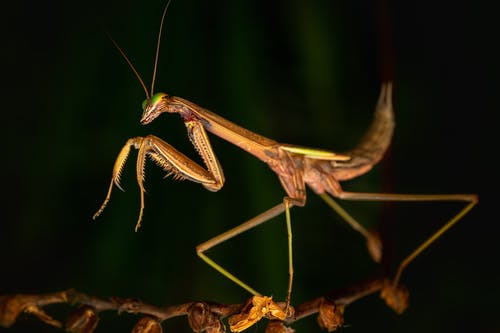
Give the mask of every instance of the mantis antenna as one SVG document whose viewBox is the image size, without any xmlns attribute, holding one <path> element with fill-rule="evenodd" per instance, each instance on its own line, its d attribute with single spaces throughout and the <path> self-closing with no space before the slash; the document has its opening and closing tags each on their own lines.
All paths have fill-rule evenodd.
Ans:
<svg viewBox="0 0 500 333">
<path fill-rule="evenodd" d="M 166 5 L 163 12 L 160 24 L 157 41 L 157 45 L 156 49 L 154 65 L 152 77 L 151 88 L 150 95 L 153 96 L 154 92 L 154 87 L 157 69 L 159 54 L 161 38 L 161 36 L 163 28 L 164 21 L 166 14 L 168 8 L 171 2 L 171 0 L 169 0 Z"/>
<path fill-rule="evenodd" d="M 140 75 L 133 65 L 129 58 L 127 57 L 125 53 L 113 38 L 108 34 L 108 38 L 109 38 L 128 64 L 138 79 L 142 87 L 145 92 L 147 98 L 150 99 L 150 96 L 147 88 L 145 84 Z"/>
<path fill-rule="evenodd" d="M 108 38 L 109 38 L 125 60 L 139 81 L 145 93 L 148 100 L 153 96 L 154 92 L 154 86 L 158 64 L 159 53 L 161 40 L 161 36 L 163 28 L 164 20 L 169 6 L 172 0 L 169 0 L 164 8 L 160 24 L 157 40 L 154 63 L 152 78 L 150 93 L 148 90 L 142 78 L 138 72 L 135 67 L 125 53 L 115 40 L 108 34 Z"/>
</svg>

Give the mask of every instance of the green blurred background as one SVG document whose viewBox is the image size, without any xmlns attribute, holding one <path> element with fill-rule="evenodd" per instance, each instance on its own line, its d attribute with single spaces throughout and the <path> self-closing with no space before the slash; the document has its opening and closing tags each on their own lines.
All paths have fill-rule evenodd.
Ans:
<svg viewBox="0 0 500 333">
<path fill-rule="evenodd" d="M 395 80 L 396 131 L 390 153 L 373 172 L 343 185 L 346 190 L 415 193 L 478 193 L 482 196 L 478 207 L 410 267 L 403 278 L 411 292 L 411 306 L 403 316 L 395 315 L 375 294 L 347 308 L 345 332 L 432 332 L 451 331 L 499 332 L 495 309 L 499 294 L 496 237 L 491 227 L 499 219 L 483 212 L 494 182 L 486 182 L 488 156 L 485 113 L 493 109 L 495 62 L 485 48 L 489 43 L 487 10 L 458 4 L 448 5 L 427 1 L 407 3 L 384 1 L 221 1 L 173 0 L 167 15 L 155 90 L 183 97 L 261 134 L 279 141 L 343 151 L 353 147 L 369 124 L 382 80 Z M 205 299 L 226 302 L 241 302 L 249 295 L 203 263 L 195 254 L 195 246 L 280 202 L 284 193 L 269 167 L 217 137 L 210 136 L 227 180 L 223 190 L 213 194 L 197 184 L 163 179 L 163 173 L 151 163 L 147 167 L 145 216 L 139 233 L 133 232 L 139 208 L 139 194 L 135 178 L 135 151 L 121 178 L 126 192 L 115 190 L 108 208 L 96 223 L 90 220 L 105 196 L 114 160 L 128 137 L 156 134 L 199 162 L 178 115 L 165 115 L 146 127 L 139 123 L 144 94 L 133 74 L 106 36 L 108 31 L 123 48 L 149 85 L 159 20 L 165 1 L 19 1 L 2 10 L 3 178 L 2 220 L 0 231 L 0 293 L 41 293 L 71 288 L 97 296 L 135 297 L 160 306 Z M 367 255 L 362 239 L 345 225 L 320 199 L 309 192 L 308 205 L 292 210 L 296 276 L 293 300 L 296 304 L 371 275 L 379 270 Z M 283 216 L 211 250 L 209 255 L 260 291 L 281 300 L 285 296 L 287 275 L 285 223 Z M 383 225 L 393 265 L 462 206 L 444 203 L 381 205 L 366 203 L 344 203 L 344 207 L 367 226 Z M 129 331 L 137 317 L 105 313 L 97 332 Z M 10 332 L 54 332 L 59 331 L 25 317 Z M 189 332 L 185 318 L 165 322 L 164 331 Z M 313 317 L 294 324 L 298 332 L 320 332 Z M 264 331 L 264 323 L 248 331 Z"/>
</svg>

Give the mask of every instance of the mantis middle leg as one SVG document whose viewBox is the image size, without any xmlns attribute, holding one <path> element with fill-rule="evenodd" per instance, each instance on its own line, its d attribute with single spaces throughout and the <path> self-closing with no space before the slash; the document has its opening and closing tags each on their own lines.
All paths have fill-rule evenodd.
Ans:
<svg viewBox="0 0 500 333">
<path fill-rule="evenodd" d="M 288 271 L 289 275 L 286 301 L 287 307 L 290 303 L 294 272 L 293 267 L 292 234 L 290 210 L 293 206 L 303 206 L 305 201 L 288 197 L 284 197 L 283 202 L 277 205 L 249 220 L 201 244 L 196 247 L 197 255 L 208 264 L 222 274 L 255 296 L 262 295 L 227 270 L 208 257 L 204 252 L 215 246 L 224 242 L 255 227 L 260 225 L 285 212 L 287 232 L 288 258 Z"/>
</svg>

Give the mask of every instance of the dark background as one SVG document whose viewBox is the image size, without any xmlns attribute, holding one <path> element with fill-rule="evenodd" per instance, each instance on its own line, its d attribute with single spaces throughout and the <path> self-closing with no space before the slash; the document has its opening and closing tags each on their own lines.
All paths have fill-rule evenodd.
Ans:
<svg viewBox="0 0 500 333">
<path fill-rule="evenodd" d="M 497 178 L 492 169 L 496 147 L 491 117 L 499 109 L 493 99 L 499 87 L 494 85 L 498 61 L 489 48 L 495 33 L 486 8 L 456 3 L 448 5 L 427 1 L 412 3 L 377 1 L 212 1 L 174 0 L 167 14 L 155 90 L 188 99 L 254 131 L 279 141 L 342 151 L 353 147 L 369 124 L 382 80 L 395 80 L 394 100 L 397 125 L 390 153 L 373 172 L 343 185 L 346 190 L 415 193 L 479 193 L 481 202 L 468 216 L 413 263 L 402 278 L 411 291 L 411 306 L 403 316 L 395 315 L 375 294 L 352 305 L 346 311 L 347 332 L 426 332 L 457 331 L 498 332 L 500 327 L 497 320 L 498 282 L 497 216 L 486 213 Z M 202 262 L 195 254 L 194 246 L 279 203 L 284 193 L 276 177 L 264 164 L 217 137 L 209 136 L 227 177 L 224 188 L 215 194 L 204 190 L 199 184 L 168 180 L 151 162 L 147 167 L 145 216 L 139 233 L 133 232 L 139 208 L 139 194 L 135 179 L 135 151 L 121 177 L 125 193 L 115 189 L 109 206 L 96 223 L 90 219 L 105 196 L 115 157 L 129 136 L 155 134 L 196 159 L 178 115 L 165 115 L 146 127 L 139 124 L 144 93 L 131 72 L 106 35 L 106 30 L 123 47 L 149 86 L 157 32 L 164 1 L 41 2 L 19 1 L 2 11 L 2 158 L 3 192 L 0 234 L 0 293 L 42 293 L 71 288 L 97 296 L 135 297 L 156 305 L 169 305 L 204 299 L 226 302 L 243 302 L 249 295 Z M 358 236 L 311 191 L 305 208 L 292 209 L 296 276 L 293 300 L 295 304 L 364 278 L 377 271 Z M 262 292 L 281 300 L 285 295 L 287 274 L 284 216 L 210 250 L 210 256 Z M 461 207 L 454 203 L 430 203 L 383 205 L 364 203 L 342 203 L 365 226 L 385 225 L 394 265 Z M 130 330 L 137 317 L 105 313 L 97 332 Z M 11 331 L 58 331 L 24 316 Z M 183 317 L 163 324 L 166 331 L 190 331 Z M 320 331 L 311 317 L 294 325 L 298 332 Z M 263 332 L 263 323 L 249 330 Z"/>
</svg>

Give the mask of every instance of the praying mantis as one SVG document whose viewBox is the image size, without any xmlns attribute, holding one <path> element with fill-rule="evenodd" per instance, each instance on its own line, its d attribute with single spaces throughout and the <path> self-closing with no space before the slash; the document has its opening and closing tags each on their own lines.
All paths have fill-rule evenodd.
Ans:
<svg viewBox="0 0 500 333">
<path fill-rule="evenodd" d="M 132 148 L 137 149 L 136 176 L 140 192 L 140 208 L 136 228 L 136 232 L 141 224 L 145 205 L 144 192 L 144 180 L 146 157 L 154 162 L 169 175 L 201 184 L 207 190 L 215 192 L 222 188 L 225 180 L 223 170 L 212 148 L 207 131 L 233 144 L 262 161 L 276 174 L 286 194 L 280 203 L 251 219 L 197 246 L 196 253 L 207 264 L 255 296 L 261 296 L 259 292 L 218 264 L 204 253 L 210 249 L 284 213 L 287 231 L 288 253 L 288 281 L 286 301 L 287 307 L 291 302 L 294 271 L 293 260 L 291 210 L 292 206 L 303 207 L 306 203 L 306 186 L 319 196 L 365 239 L 369 253 L 377 263 L 382 259 L 382 243 L 377 234 L 368 230 L 359 223 L 333 199 L 368 201 L 448 201 L 465 202 L 464 206 L 439 229 L 401 261 L 394 276 L 383 292 L 388 303 L 400 313 L 406 306 L 405 302 L 399 295 L 399 286 L 402 273 L 411 262 L 471 210 L 478 200 L 476 194 L 406 194 L 355 192 L 343 191 L 340 182 L 358 177 L 370 171 L 382 158 L 391 143 L 394 127 L 394 114 L 392 102 L 393 82 L 383 82 L 375 109 L 373 121 L 363 137 L 355 148 L 343 153 L 282 143 L 255 133 L 187 100 L 161 92 L 155 94 L 154 86 L 158 63 L 161 35 L 168 3 L 162 15 L 157 41 L 151 85 L 149 90 L 130 60 L 115 41 L 111 40 L 130 67 L 144 90 L 146 98 L 142 105 L 141 124 L 147 125 L 164 113 L 177 113 L 186 127 L 188 137 L 203 161 L 202 166 L 155 135 L 130 138 L 120 151 L 114 165 L 110 184 L 104 202 L 92 218 L 97 219 L 109 202 L 114 185 L 120 188 L 121 173 Z M 251 322 L 244 323 L 234 330 L 239 331 L 251 326 Z M 277 318 L 284 318 L 283 314 L 277 314 Z"/>
</svg>

